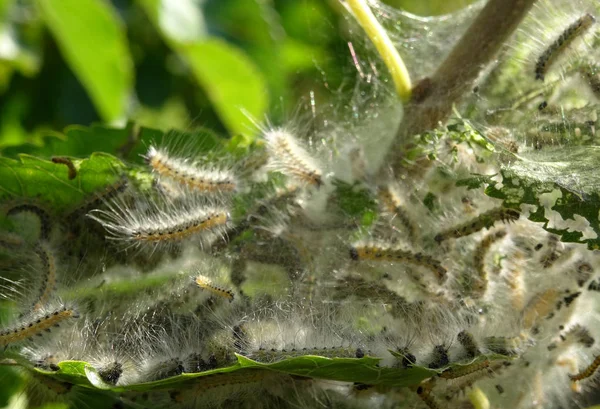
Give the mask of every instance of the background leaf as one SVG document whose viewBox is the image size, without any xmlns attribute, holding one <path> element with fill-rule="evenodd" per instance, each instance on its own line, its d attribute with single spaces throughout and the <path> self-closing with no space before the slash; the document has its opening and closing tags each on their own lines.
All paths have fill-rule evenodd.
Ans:
<svg viewBox="0 0 600 409">
<path fill-rule="evenodd" d="M 58 43 L 65 58 L 88 92 L 103 119 L 110 122 L 123 117 L 127 106 L 127 101 L 133 81 L 132 63 L 123 29 L 114 12 L 105 2 L 94 0 L 63 0 L 59 1 L 39 0 L 38 3 L 44 19 Z M 97 46 L 98 42 L 102 42 L 102 46 Z"/>
</svg>

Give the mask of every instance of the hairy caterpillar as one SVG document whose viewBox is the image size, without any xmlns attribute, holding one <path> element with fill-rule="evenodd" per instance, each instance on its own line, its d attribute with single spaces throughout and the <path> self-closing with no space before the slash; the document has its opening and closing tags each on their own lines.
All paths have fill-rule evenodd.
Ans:
<svg viewBox="0 0 600 409">
<path fill-rule="evenodd" d="M 487 370 L 490 366 L 490 360 L 484 360 L 479 362 L 478 362 L 467 365 L 456 366 L 448 369 L 443 372 L 438 376 L 441 378 L 450 380 L 463 377 L 479 371 Z"/>
<path fill-rule="evenodd" d="M 477 357 L 481 353 L 472 334 L 468 332 L 463 330 L 457 335 L 457 339 L 465 351 L 467 357 L 472 358 Z"/>
<path fill-rule="evenodd" d="M 323 186 L 323 180 L 322 171 L 318 165 L 299 144 L 291 133 L 284 129 L 273 129 L 265 132 L 264 135 L 268 152 L 270 157 L 270 167 L 294 178 L 303 183 L 317 187 Z"/>
<path fill-rule="evenodd" d="M 429 363 L 428 367 L 432 369 L 438 369 L 447 366 L 450 362 L 448 354 L 448 349 L 443 345 L 435 345 L 433 351 L 433 360 Z"/>
<path fill-rule="evenodd" d="M 8 250 L 13 251 L 22 248 L 25 244 L 25 240 L 19 235 L 14 233 L 6 232 L 0 232 L 0 247 Z"/>
<path fill-rule="evenodd" d="M 369 244 L 364 245 L 358 244 L 350 248 L 350 256 L 352 260 L 365 260 L 403 262 L 423 267 L 428 269 L 434 273 L 440 282 L 445 281 L 447 273 L 446 269 L 442 266 L 440 262 L 432 257 L 421 253 L 414 253 L 404 250 L 391 248 L 385 245 Z"/>
<path fill-rule="evenodd" d="M 49 240 L 50 234 L 52 227 L 52 219 L 49 213 L 38 205 L 27 203 L 29 204 L 22 204 L 11 207 L 7 212 L 7 215 L 12 216 L 24 212 L 32 213 L 39 219 L 40 227 L 40 231 L 39 238 L 42 240 Z"/>
<path fill-rule="evenodd" d="M 600 365 L 600 355 L 596 356 L 592 363 L 582 371 L 574 375 L 569 375 L 570 379 L 573 381 L 578 381 L 591 377 L 596 371 Z"/>
<path fill-rule="evenodd" d="M 559 291 L 555 289 L 549 289 L 540 293 L 539 293 L 532 298 L 522 312 L 522 324 L 525 329 L 530 329 L 537 323 L 539 319 L 547 316 L 555 309 L 555 303 L 558 299 L 560 295 Z"/>
<path fill-rule="evenodd" d="M 247 357 L 260 362 L 274 362 L 288 358 L 311 355 L 321 356 L 331 358 L 361 358 L 365 355 L 363 350 L 360 348 L 341 347 L 305 348 L 297 349 L 293 348 L 288 350 L 284 349 L 279 350 L 271 349 L 272 350 L 262 349 L 256 350 L 251 352 Z"/>
<path fill-rule="evenodd" d="M 524 339 L 521 337 L 501 337 L 491 336 L 485 338 L 483 343 L 484 343 L 485 348 L 494 353 L 507 356 L 511 356 L 519 354 L 523 349 L 525 345 Z"/>
<path fill-rule="evenodd" d="M 594 24 L 595 18 L 590 14 L 585 14 L 569 26 L 561 34 L 544 52 L 538 59 L 535 68 L 535 76 L 536 80 L 544 80 L 546 74 L 549 68 L 557 59 L 563 51 Z"/>
<path fill-rule="evenodd" d="M 48 301 L 52 293 L 55 289 L 57 280 L 55 259 L 47 244 L 41 242 L 36 246 L 35 251 L 41 261 L 42 267 L 42 283 L 39 295 L 33 307 L 33 311 L 39 311 Z"/>
<path fill-rule="evenodd" d="M 173 390 L 170 394 L 172 401 L 176 403 L 192 404 L 200 400 L 205 400 L 209 395 L 213 403 L 224 400 L 233 395 L 250 392 L 252 385 L 261 384 L 265 385 L 270 384 L 275 385 L 288 376 L 271 371 L 259 369 L 244 369 L 229 373 L 206 375 L 195 379 L 194 382 L 185 389 L 179 390 Z"/>
<path fill-rule="evenodd" d="M 230 220 L 230 216 L 226 208 L 215 206 L 204 206 L 193 198 L 182 203 L 175 203 L 166 198 L 163 206 L 152 201 L 147 215 L 141 210 L 114 202 L 110 205 L 109 210 L 94 210 L 88 216 L 101 223 L 107 231 L 110 239 L 125 243 L 127 248 L 149 246 L 153 248 L 161 246 L 167 246 L 187 240 L 205 241 L 207 237 L 222 234 L 225 230 Z"/>
<path fill-rule="evenodd" d="M 88 195 L 78 206 L 65 216 L 65 219 L 70 223 L 74 223 L 79 218 L 88 212 L 89 210 L 97 208 L 101 206 L 103 202 L 109 201 L 124 192 L 129 185 L 126 177 L 120 177 L 117 181 L 106 186 Z"/>
<path fill-rule="evenodd" d="M 234 299 L 234 292 L 231 290 L 222 288 L 214 285 L 210 279 L 202 275 L 197 275 L 194 280 L 198 287 L 204 290 L 206 290 L 213 294 L 228 300 L 231 303 Z"/>
<path fill-rule="evenodd" d="M 123 367 L 122 363 L 115 361 L 104 366 L 98 369 L 98 374 L 103 381 L 111 385 L 116 385 L 120 378 L 123 373 Z"/>
<path fill-rule="evenodd" d="M 164 148 L 158 148 L 152 145 L 146 154 L 145 159 L 155 173 L 159 176 L 172 181 L 190 190 L 205 194 L 218 193 L 229 193 L 238 190 L 238 182 L 232 172 L 226 170 L 214 168 L 212 169 L 208 168 L 188 159 L 174 157 Z"/>
<path fill-rule="evenodd" d="M 473 260 L 478 276 L 475 282 L 472 286 L 472 295 L 476 298 L 482 298 L 487 290 L 488 284 L 488 275 L 486 267 L 486 257 L 492 245 L 506 236 L 506 230 L 502 229 L 488 234 L 481 240 L 474 251 L 474 255 Z"/>
<path fill-rule="evenodd" d="M 457 226 L 452 227 L 437 234 L 434 238 L 436 242 L 440 243 L 445 240 L 452 238 L 456 239 L 470 235 L 486 228 L 488 229 L 494 225 L 497 220 L 506 223 L 517 220 L 520 216 L 520 212 L 513 209 L 505 208 L 499 207 L 483 213 L 471 220 Z"/>
<path fill-rule="evenodd" d="M 441 409 L 441 408 L 436 401 L 434 397 L 431 393 L 430 387 L 426 386 L 419 386 L 416 391 L 418 396 L 420 397 L 423 402 L 427 405 L 429 409 Z"/>
<path fill-rule="evenodd" d="M 0 333 L 0 346 L 5 347 L 12 343 L 18 342 L 37 335 L 41 336 L 45 332 L 50 332 L 52 327 L 57 327 L 64 321 L 71 318 L 78 318 L 79 314 L 73 310 L 66 307 L 43 316 L 11 330 L 5 330 Z"/>
<path fill-rule="evenodd" d="M 409 240 L 413 240 L 418 234 L 418 227 L 411 217 L 406 208 L 400 195 L 390 186 L 380 187 L 378 191 L 378 195 L 381 203 L 384 210 L 394 215 L 394 217 L 398 219 L 403 227 L 406 231 Z"/>
</svg>

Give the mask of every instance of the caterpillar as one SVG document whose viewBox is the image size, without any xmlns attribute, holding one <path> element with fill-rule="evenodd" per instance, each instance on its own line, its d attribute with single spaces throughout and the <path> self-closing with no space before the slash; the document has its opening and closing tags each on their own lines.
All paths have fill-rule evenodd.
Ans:
<svg viewBox="0 0 600 409">
<path fill-rule="evenodd" d="M 9 344 L 21 341 L 27 339 L 36 335 L 41 336 L 45 332 L 50 332 L 52 327 L 57 327 L 64 321 L 70 318 L 78 318 L 79 314 L 71 309 L 63 308 L 63 309 L 55 311 L 19 327 L 13 329 L 0 332 L 0 346 L 7 347 Z"/>
<path fill-rule="evenodd" d="M 230 216 L 226 208 L 213 206 L 201 207 L 192 196 L 189 202 L 177 203 L 171 202 L 168 198 L 164 207 L 152 201 L 147 215 L 136 208 L 114 202 L 108 210 L 94 210 L 88 214 L 89 217 L 101 223 L 107 231 L 109 239 L 124 243 L 127 248 L 149 246 L 155 249 L 160 246 L 168 246 L 188 240 L 194 240 L 202 242 L 208 237 L 221 234 L 225 231 L 230 220 Z"/>
<path fill-rule="evenodd" d="M 184 364 L 182 360 L 178 358 L 172 358 L 152 363 L 151 363 L 145 367 L 140 371 L 144 373 L 144 382 L 153 381 L 164 379 L 176 376 L 181 375 L 185 370 Z"/>
<path fill-rule="evenodd" d="M 524 339 L 521 337 L 505 337 L 489 336 L 484 339 L 483 343 L 486 348 L 490 351 L 502 355 L 509 356 L 513 356 L 521 352 L 523 348 L 524 344 Z"/>
<path fill-rule="evenodd" d="M 350 256 L 352 260 L 358 260 L 393 261 L 403 262 L 423 267 L 428 269 L 434 273 L 440 282 L 444 282 L 447 276 L 447 270 L 443 267 L 439 261 L 430 256 L 419 253 L 414 253 L 406 250 L 390 248 L 384 245 L 370 244 L 364 245 L 356 245 L 350 248 Z"/>
<path fill-rule="evenodd" d="M 556 302 L 560 295 L 559 291 L 555 289 L 549 289 L 540 293 L 539 293 L 531 299 L 521 314 L 522 325 L 526 329 L 532 329 L 539 319 L 541 317 L 546 317 L 554 310 Z"/>
<path fill-rule="evenodd" d="M 195 162 L 171 156 L 166 149 L 158 148 L 151 146 L 144 158 L 155 173 L 160 176 L 173 181 L 189 190 L 205 194 L 218 193 L 226 193 L 235 192 L 238 188 L 238 184 L 237 180 L 232 172 L 222 169 L 211 169 L 201 166 Z"/>
<path fill-rule="evenodd" d="M 116 385 L 120 378 L 123 373 L 123 365 L 120 363 L 115 361 L 103 367 L 98 369 L 98 374 L 103 381 L 111 385 Z"/>
<path fill-rule="evenodd" d="M 65 165 L 68 169 L 68 179 L 71 180 L 75 179 L 77 175 L 77 170 L 70 158 L 64 157 L 52 157 L 51 160 L 54 163 L 61 164 Z"/>
<path fill-rule="evenodd" d="M 504 369 L 511 366 L 511 362 L 502 360 L 498 360 L 492 361 L 486 360 L 479 362 L 470 364 L 462 367 L 449 369 L 440 374 L 440 377 L 445 378 L 451 385 L 445 397 L 450 400 L 457 395 L 464 392 L 467 388 L 471 388 L 476 382 L 483 378 L 492 378 Z M 498 385 L 500 388 L 502 391 L 502 386 Z"/>
<path fill-rule="evenodd" d="M 264 133 L 268 153 L 270 157 L 270 163 L 269 167 L 290 176 L 303 183 L 314 186 L 318 188 L 324 184 L 323 180 L 322 171 L 318 165 L 299 144 L 291 133 L 283 129 L 272 129 Z"/>
<path fill-rule="evenodd" d="M 76 208 L 72 210 L 64 217 L 68 223 L 72 223 L 88 212 L 89 210 L 100 207 L 102 203 L 111 200 L 125 191 L 129 184 L 126 177 L 120 177 L 117 181 L 102 188 L 88 195 Z"/>
<path fill-rule="evenodd" d="M 0 232 L 0 246 L 10 250 L 17 249 L 23 246 L 25 242 L 22 237 L 16 234 L 8 232 Z"/>
<path fill-rule="evenodd" d="M 596 97 L 600 98 L 600 66 L 594 64 L 590 64 L 580 68 L 580 72 L 587 81 L 590 88 Z"/>
<path fill-rule="evenodd" d="M 507 234 L 506 230 L 502 229 L 488 234 L 481 240 L 474 251 L 473 263 L 478 274 L 478 278 L 473 285 L 472 294 L 475 298 L 480 298 L 484 296 L 488 286 L 488 275 L 485 263 L 485 260 L 489 250 L 494 243 L 504 238 Z"/>
<path fill-rule="evenodd" d="M 417 394 L 422 401 L 427 405 L 429 409 L 441 409 L 441 408 L 436 401 L 429 388 L 424 386 L 419 386 L 416 391 Z"/>
<path fill-rule="evenodd" d="M 255 369 L 242 369 L 229 373 L 222 373 L 203 376 L 196 378 L 186 389 L 180 390 L 172 390 L 170 394 L 171 398 L 174 403 L 185 403 L 189 404 L 190 400 L 195 401 L 199 399 L 205 400 L 209 394 L 212 395 L 213 405 L 215 400 L 226 399 L 234 394 L 244 392 L 251 385 L 268 381 L 275 383 L 282 379 L 282 375 L 269 370 Z M 221 392 L 223 396 L 213 396 Z"/>
<path fill-rule="evenodd" d="M 364 352 L 361 348 L 343 347 L 338 347 L 307 348 L 297 349 L 293 348 L 288 350 L 284 349 L 279 350 L 273 349 L 261 349 L 253 351 L 248 355 L 249 358 L 260 362 L 274 362 L 285 359 L 308 355 L 312 355 L 333 358 L 361 358 L 365 356 Z"/>
<path fill-rule="evenodd" d="M 512 264 L 506 270 L 505 276 L 504 278 L 507 285 L 511 292 L 512 299 L 511 302 L 514 309 L 521 310 L 524 308 L 524 295 L 526 291 L 523 274 L 524 260 L 525 255 L 523 251 L 517 250 L 512 254 Z"/>
<path fill-rule="evenodd" d="M 418 233 L 418 227 L 411 218 L 399 194 L 390 186 L 386 186 L 384 187 L 380 187 L 378 191 L 378 195 L 383 208 L 387 212 L 394 215 L 394 217 L 398 219 L 406 231 L 409 240 L 414 240 Z"/>
<path fill-rule="evenodd" d="M 576 324 L 567 331 L 559 336 L 560 340 L 568 345 L 574 342 L 580 343 L 587 348 L 591 348 L 594 344 L 595 340 L 588 329 L 580 324 Z M 559 347 L 558 342 L 553 342 L 548 346 L 548 350 L 553 350 Z"/>
<path fill-rule="evenodd" d="M 457 339 L 465 351 L 468 358 L 473 358 L 477 356 L 480 355 L 480 352 L 473 335 L 468 332 L 463 330 L 457 335 Z"/>
<path fill-rule="evenodd" d="M 454 237 L 455 239 L 467 236 L 477 232 L 484 228 L 488 229 L 494 225 L 497 220 L 506 223 L 517 220 L 520 216 L 520 212 L 513 209 L 499 207 L 483 213 L 471 220 L 457 226 L 452 227 L 437 234 L 433 239 L 438 243 Z"/>
<path fill-rule="evenodd" d="M 538 59 L 535 66 L 535 79 L 543 81 L 547 72 L 563 51 L 576 39 L 586 32 L 595 22 L 595 18 L 590 14 L 585 14 L 565 29 L 561 34 L 542 54 Z"/>
<path fill-rule="evenodd" d="M 582 371 L 574 375 L 569 375 L 569 378 L 573 381 L 578 381 L 591 377 L 596 371 L 600 365 L 600 355 L 595 357 L 591 364 Z"/>
<path fill-rule="evenodd" d="M 443 345 L 435 345 L 433 351 L 433 360 L 429 363 L 428 368 L 434 369 L 438 369 L 447 366 L 450 362 L 448 354 L 448 349 Z"/>
<path fill-rule="evenodd" d="M 484 360 L 479 362 L 478 362 L 467 365 L 461 366 L 455 366 L 446 370 L 437 376 L 441 378 L 450 380 L 463 377 L 479 371 L 487 370 L 490 366 L 490 360 Z"/>
<path fill-rule="evenodd" d="M 42 267 L 42 283 L 38 297 L 33 307 L 33 311 L 39 311 L 48 301 L 52 293 L 55 289 L 57 280 L 56 271 L 56 262 L 53 254 L 45 243 L 41 242 L 36 246 L 35 251 L 41 261 Z"/>
<path fill-rule="evenodd" d="M 24 212 L 32 213 L 39 219 L 40 227 L 40 231 L 39 238 L 42 240 L 48 240 L 49 238 L 52 226 L 52 219 L 47 211 L 37 205 L 33 204 L 22 204 L 11 207 L 7 212 L 7 216 L 12 216 Z"/>
<path fill-rule="evenodd" d="M 230 302 L 234 301 L 234 292 L 228 289 L 224 289 L 214 285 L 210 279 L 202 275 L 197 275 L 194 280 L 198 287 L 204 290 L 206 290 L 215 295 L 222 298 L 226 299 Z"/>
</svg>

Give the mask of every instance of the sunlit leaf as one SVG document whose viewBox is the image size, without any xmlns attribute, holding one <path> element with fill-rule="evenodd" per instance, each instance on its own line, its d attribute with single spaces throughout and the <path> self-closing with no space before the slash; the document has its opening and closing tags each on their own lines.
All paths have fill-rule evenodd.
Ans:
<svg viewBox="0 0 600 409">
<path fill-rule="evenodd" d="M 100 0 L 64 0 L 58 1 L 38 0 L 42 16 L 56 40 L 66 60 L 89 94 L 102 118 L 107 121 L 113 121 L 123 117 L 127 107 L 127 102 L 133 81 L 132 63 L 123 26 L 108 3 Z"/>
</svg>

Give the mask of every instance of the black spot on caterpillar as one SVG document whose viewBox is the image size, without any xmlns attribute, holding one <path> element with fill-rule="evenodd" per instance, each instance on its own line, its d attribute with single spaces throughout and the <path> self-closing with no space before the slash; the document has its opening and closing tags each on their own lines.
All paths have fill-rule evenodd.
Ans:
<svg viewBox="0 0 600 409">
<path fill-rule="evenodd" d="M 464 223 L 450 228 L 441 232 L 434 237 L 435 241 L 439 243 L 450 238 L 461 238 L 477 232 L 484 228 L 488 229 L 494 225 L 497 220 L 506 223 L 517 220 L 520 216 L 520 212 L 513 209 L 499 207 L 488 211 L 481 214 L 475 218 Z"/>
</svg>

